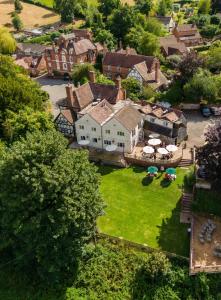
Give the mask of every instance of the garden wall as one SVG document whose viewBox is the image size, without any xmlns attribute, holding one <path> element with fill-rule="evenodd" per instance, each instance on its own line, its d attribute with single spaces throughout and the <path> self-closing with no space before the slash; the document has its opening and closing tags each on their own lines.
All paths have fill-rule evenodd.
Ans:
<svg viewBox="0 0 221 300">
<path fill-rule="evenodd" d="M 178 158 L 175 160 L 171 161 L 167 161 L 157 160 L 151 161 L 143 160 L 139 158 L 140 159 L 133 158 L 135 157 L 130 157 L 125 155 L 125 160 L 126 160 L 128 164 L 137 165 L 145 167 L 153 165 L 159 167 L 163 166 L 164 167 L 166 168 L 171 167 L 177 167 L 179 164 L 182 158 L 182 156 Z"/>
<path fill-rule="evenodd" d="M 173 253 L 172 253 L 165 251 L 159 250 L 155 248 L 150 247 L 145 244 L 141 244 L 130 241 L 125 239 L 121 237 L 117 237 L 113 236 L 103 233 L 97 233 L 96 237 L 99 241 L 99 239 L 108 240 L 108 242 L 109 242 L 130 248 L 135 250 L 144 252 L 149 253 L 156 251 L 154 252 L 160 252 L 164 253 L 167 257 L 171 258 L 175 258 L 179 259 L 183 261 L 189 262 L 189 258 Z"/>
</svg>

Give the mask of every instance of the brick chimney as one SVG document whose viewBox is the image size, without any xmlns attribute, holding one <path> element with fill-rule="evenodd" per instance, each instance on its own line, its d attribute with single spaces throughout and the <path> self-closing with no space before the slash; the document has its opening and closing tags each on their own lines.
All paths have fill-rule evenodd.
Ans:
<svg viewBox="0 0 221 300">
<path fill-rule="evenodd" d="M 96 76 L 95 71 L 89 71 L 88 75 L 89 73 L 89 81 L 93 83 L 97 82 L 96 81 Z"/>
<path fill-rule="evenodd" d="M 130 53 L 130 47 L 127 46 L 126 49 L 126 55 L 129 55 Z"/>
<path fill-rule="evenodd" d="M 73 91 L 72 86 L 70 83 L 64 88 L 66 88 L 67 102 L 67 103 L 69 107 L 73 107 L 74 98 L 73 95 Z"/>
<path fill-rule="evenodd" d="M 123 49 L 122 40 L 120 38 L 119 43 L 119 48 L 120 50 Z"/>
<path fill-rule="evenodd" d="M 106 43 L 104 43 L 103 46 L 103 55 L 105 56 L 108 51 L 108 49 Z"/>
<path fill-rule="evenodd" d="M 158 83 L 160 80 L 160 65 L 158 60 L 155 64 L 155 81 Z"/>
<path fill-rule="evenodd" d="M 121 79 L 120 74 L 118 77 L 117 75 L 116 81 L 116 85 L 118 89 L 121 89 L 122 88 L 121 83 Z"/>
</svg>

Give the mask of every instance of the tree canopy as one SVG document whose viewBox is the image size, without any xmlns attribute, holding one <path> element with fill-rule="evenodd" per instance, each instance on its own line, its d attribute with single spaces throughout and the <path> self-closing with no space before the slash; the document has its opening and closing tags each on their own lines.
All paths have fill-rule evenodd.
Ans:
<svg viewBox="0 0 221 300">
<path fill-rule="evenodd" d="M 12 58 L 6 56 L 0 55 L 0 134 L 4 136 L 3 124 L 8 116 L 10 111 L 16 113 L 16 114 L 20 111 L 29 108 L 35 111 L 44 111 L 47 106 L 48 98 L 48 94 L 42 90 L 40 88 L 39 84 L 32 80 L 27 76 L 25 75 L 25 71 L 20 67 L 14 64 Z"/>
<path fill-rule="evenodd" d="M 216 184 L 220 187 L 221 179 L 221 121 L 217 120 L 214 124 L 210 124 L 207 129 L 205 133 L 205 138 L 206 142 L 205 145 L 200 148 L 197 149 L 196 156 L 198 161 L 200 165 L 204 165 L 205 167 L 205 171 L 206 177 Z"/>
<path fill-rule="evenodd" d="M 103 203 L 99 191 L 99 176 L 96 172 L 96 167 L 89 163 L 87 151 L 74 151 L 67 148 L 68 141 L 58 132 L 52 130 L 45 133 L 37 132 L 27 135 L 26 139 L 16 142 L 0 158 L 0 178 L 1 182 L 0 193 L 0 230 L 5 233 L 1 235 L 1 245 L 11 253 L 17 267 L 33 274 L 36 273 L 48 283 L 61 281 L 74 273 L 76 269 L 76 264 L 84 246 L 95 234 L 97 217 L 102 213 Z"/>
<path fill-rule="evenodd" d="M 7 28 L 4 27 L 0 27 L 0 53 L 3 54 L 11 54 L 15 51 L 16 47 L 16 42 L 15 40 L 9 32 Z"/>
</svg>

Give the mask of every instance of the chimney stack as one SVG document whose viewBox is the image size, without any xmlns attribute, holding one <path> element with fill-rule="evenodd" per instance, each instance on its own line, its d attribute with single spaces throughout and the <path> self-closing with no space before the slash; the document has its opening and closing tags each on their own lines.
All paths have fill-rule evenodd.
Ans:
<svg viewBox="0 0 221 300">
<path fill-rule="evenodd" d="M 116 82 L 117 88 L 120 89 L 122 88 L 121 83 L 121 79 L 120 74 L 118 77 L 117 75 Z"/>
<path fill-rule="evenodd" d="M 160 81 L 160 77 L 159 79 L 160 75 L 160 65 L 158 60 L 155 64 L 155 81 L 158 83 Z"/>
<path fill-rule="evenodd" d="M 104 43 L 103 46 L 103 55 L 105 56 L 108 51 L 108 49 L 106 43 Z"/>
<path fill-rule="evenodd" d="M 66 92 L 68 105 L 70 108 L 73 107 L 74 98 L 73 95 L 73 91 L 72 86 L 69 82 L 68 85 L 66 87 Z"/>
<path fill-rule="evenodd" d="M 119 41 L 119 48 L 120 50 L 123 49 L 122 42 L 121 38 Z"/>
<path fill-rule="evenodd" d="M 126 49 L 126 55 L 129 55 L 130 53 L 130 47 L 127 46 Z"/>
<path fill-rule="evenodd" d="M 96 76 L 95 71 L 89 71 L 89 80 L 90 82 L 95 83 L 96 81 Z"/>
</svg>

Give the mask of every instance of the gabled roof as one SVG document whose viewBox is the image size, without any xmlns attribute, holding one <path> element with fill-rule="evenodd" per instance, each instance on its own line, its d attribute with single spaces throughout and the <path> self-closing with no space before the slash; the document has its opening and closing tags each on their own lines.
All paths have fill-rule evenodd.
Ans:
<svg viewBox="0 0 221 300">
<path fill-rule="evenodd" d="M 77 55 L 78 55 L 88 52 L 88 50 L 95 50 L 96 48 L 94 44 L 88 39 L 83 39 L 73 43 L 73 47 L 76 54 Z M 71 47 L 71 43 L 69 47 L 69 48 Z"/>
<path fill-rule="evenodd" d="M 142 119 L 142 116 L 137 109 L 130 105 L 126 105 L 115 114 L 114 117 L 117 120 L 129 131 L 131 131 L 135 128 Z"/>
<path fill-rule="evenodd" d="M 176 29 L 179 34 L 179 36 L 190 36 L 194 35 L 198 33 L 199 34 L 197 26 L 194 24 L 180 24 L 182 25 L 178 25 L 177 24 Z"/>
<path fill-rule="evenodd" d="M 57 117 L 56 116 L 55 123 L 57 119 L 61 116 L 62 116 L 71 124 L 73 124 L 75 121 L 74 115 L 72 113 L 70 109 L 64 109 L 63 111 L 62 109 Z"/>
<path fill-rule="evenodd" d="M 124 54 L 128 54 L 137 55 L 137 53 L 135 49 L 133 48 L 131 48 L 127 47 L 129 48 L 125 49 L 122 48 L 116 51 L 118 53 Z"/>
<path fill-rule="evenodd" d="M 119 90 L 116 85 L 112 85 L 102 84 L 89 82 L 84 84 L 79 87 L 74 89 L 73 93 L 75 102 L 74 103 L 74 107 L 78 108 L 82 109 L 81 110 L 94 101 L 99 101 L 105 99 L 110 103 L 113 104 L 116 102 Z"/>
<path fill-rule="evenodd" d="M 174 123 L 178 122 L 183 115 L 182 111 L 176 109 L 170 108 L 166 109 L 159 105 L 153 104 L 148 103 L 147 105 L 143 106 L 140 108 L 140 112 L 146 114 L 144 115 L 149 115 L 159 118 L 157 119 L 161 119 L 169 121 L 173 123 Z"/>
<path fill-rule="evenodd" d="M 46 47 L 46 46 L 38 44 L 28 43 L 18 43 L 17 45 L 17 49 L 24 52 L 37 53 L 43 53 L 45 51 Z"/>
<path fill-rule="evenodd" d="M 142 62 L 138 64 L 134 66 L 134 67 L 141 76 L 143 78 L 144 82 L 148 84 L 151 88 L 155 90 L 161 86 L 168 83 L 166 82 L 168 82 L 166 78 L 163 74 L 160 69 L 158 70 L 159 74 L 159 78 L 158 82 L 156 82 L 155 77 L 155 69 L 153 72 L 149 73 L 145 62 Z"/>
<path fill-rule="evenodd" d="M 166 26 L 167 24 L 168 26 L 172 18 L 171 16 L 157 16 L 153 17 L 155 18 L 160 22 L 164 24 Z"/>
<path fill-rule="evenodd" d="M 182 54 L 187 52 L 187 49 L 185 45 L 182 41 L 178 41 L 176 37 L 173 35 L 169 35 L 171 36 L 161 37 L 159 39 L 160 45 L 164 50 L 168 56 L 174 54 L 178 51 Z"/>
<path fill-rule="evenodd" d="M 148 69 L 150 69 L 156 59 L 154 56 L 147 56 L 141 55 L 127 54 L 115 52 L 107 52 L 105 56 L 104 55 L 103 65 L 108 65 L 130 69 L 131 68 L 135 65 L 139 63 L 144 62 L 146 63 Z"/>
<path fill-rule="evenodd" d="M 103 124 L 113 113 L 113 109 L 111 105 L 105 100 L 103 100 L 95 106 L 93 108 L 93 105 L 89 111 L 88 110 L 88 115 L 89 115 L 99 124 Z"/>
</svg>

